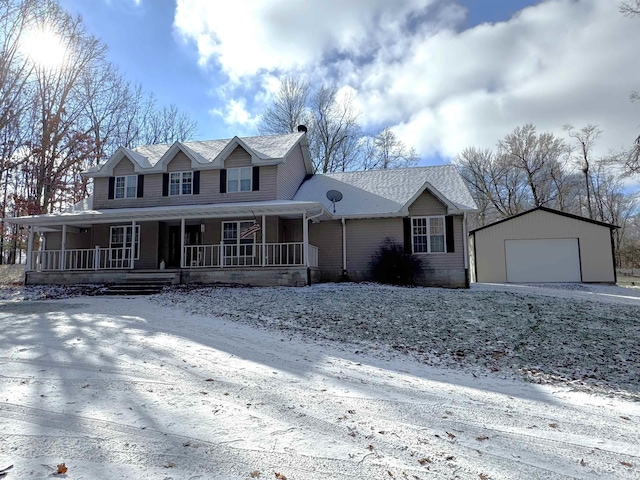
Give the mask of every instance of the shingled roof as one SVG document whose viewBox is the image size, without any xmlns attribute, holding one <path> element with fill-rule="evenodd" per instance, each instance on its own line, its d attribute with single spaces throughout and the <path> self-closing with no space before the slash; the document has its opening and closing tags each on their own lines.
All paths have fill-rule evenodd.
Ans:
<svg viewBox="0 0 640 480">
<path fill-rule="evenodd" d="M 194 168 L 223 168 L 223 163 L 226 157 L 238 146 L 245 148 L 252 157 L 252 161 L 261 164 L 266 165 L 282 162 L 294 146 L 304 138 L 303 132 L 289 134 L 245 137 L 234 137 L 229 139 L 186 142 L 176 142 L 172 144 L 158 144 L 142 146 L 131 149 L 121 147 L 104 164 L 90 169 L 83 173 L 87 176 L 111 176 L 113 167 L 122 159 L 126 157 L 132 162 L 137 173 L 151 173 L 161 171 L 162 164 L 172 159 L 178 151 L 183 151 L 191 160 Z"/>
<path fill-rule="evenodd" d="M 333 211 L 333 205 L 326 195 L 329 190 L 337 190 L 343 194 L 342 200 L 335 205 L 335 216 L 356 217 L 399 215 L 406 215 L 410 204 L 424 191 L 428 190 L 445 204 L 450 212 L 459 211 L 473 211 L 477 208 L 465 183 L 453 165 L 437 166 L 384 170 L 333 173 L 313 176 L 302 185 L 294 197 L 298 201 L 312 201 L 322 203 L 329 211 Z"/>
</svg>

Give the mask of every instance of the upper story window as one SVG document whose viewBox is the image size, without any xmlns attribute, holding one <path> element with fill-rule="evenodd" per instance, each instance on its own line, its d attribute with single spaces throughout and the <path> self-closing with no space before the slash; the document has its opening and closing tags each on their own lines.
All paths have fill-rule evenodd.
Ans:
<svg viewBox="0 0 640 480">
<path fill-rule="evenodd" d="M 245 192 L 252 191 L 253 187 L 252 183 L 253 173 L 252 167 L 244 167 L 240 168 L 229 168 L 227 171 L 227 192 Z"/>
<path fill-rule="evenodd" d="M 125 198 L 135 198 L 137 195 L 137 175 L 131 175 L 127 176 L 119 176 L 115 177 L 115 181 L 114 196 L 116 199 Z"/>
<path fill-rule="evenodd" d="M 433 217 L 412 217 L 412 249 L 414 253 L 444 253 L 446 250 L 445 216 L 435 216 Z"/>
<path fill-rule="evenodd" d="M 193 192 L 193 172 L 173 172 L 169 174 L 169 193 L 171 196 L 176 195 L 191 195 Z"/>
</svg>

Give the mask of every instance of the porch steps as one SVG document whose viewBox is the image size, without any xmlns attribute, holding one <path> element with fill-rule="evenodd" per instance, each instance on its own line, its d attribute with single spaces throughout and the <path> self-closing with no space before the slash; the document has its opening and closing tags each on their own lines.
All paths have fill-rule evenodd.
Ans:
<svg viewBox="0 0 640 480">
<path fill-rule="evenodd" d="M 144 275 L 136 274 L 129 274 L 124 277 L 122 283 L 108 285 L 106 290 L 104 291 L 104 295 L 118 295 L 122 296 L 143 295 L 148 295 L 160 293 L 163 287 L 176 283 L 175 278 L 175 274 L 165 273 L 167 274 L 148 274 Z"/>
</svg>

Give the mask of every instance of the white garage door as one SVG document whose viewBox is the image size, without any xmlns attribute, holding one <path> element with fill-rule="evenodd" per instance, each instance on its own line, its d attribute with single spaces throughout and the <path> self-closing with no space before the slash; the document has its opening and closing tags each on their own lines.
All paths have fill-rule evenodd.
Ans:
<svg viewBox="0 0 640 480">
<path fill-rule="evenodd" d="M 571 239 L 546 239 L 524 240 L 505 240 L 507 282 L 581 282 L 578 238 Z"/>
</svg>

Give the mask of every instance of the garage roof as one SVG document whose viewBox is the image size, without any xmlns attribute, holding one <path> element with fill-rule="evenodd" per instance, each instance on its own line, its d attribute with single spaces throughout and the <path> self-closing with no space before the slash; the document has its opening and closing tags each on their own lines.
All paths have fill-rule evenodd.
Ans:
<svg viewBox="0 0 640 480">
<path fill-rule="evenodd" d="M 478 231 L 486 229 L 519 217 L 539 210 L 559 215 L 597 225 L 612 229 L 616 229 L 621 228 L 618 226 L 598 221 L 577 215 L 541 206 L 526 211 L 503 219 L 476 229 L 470 231 L 468 235 L 471 235 Z"/>
</svg>

